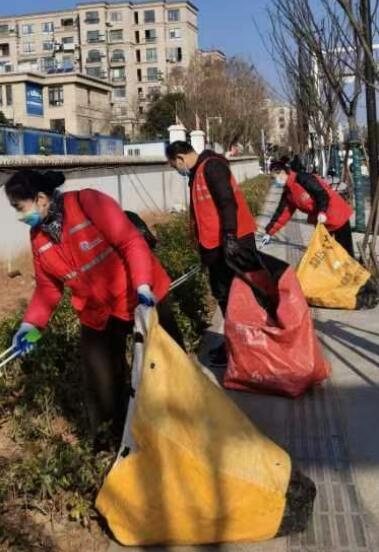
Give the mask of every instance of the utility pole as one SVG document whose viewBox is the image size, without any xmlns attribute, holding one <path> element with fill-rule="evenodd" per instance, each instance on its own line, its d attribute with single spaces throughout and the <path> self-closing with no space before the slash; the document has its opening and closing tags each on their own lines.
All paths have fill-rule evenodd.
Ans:
<svg viewBox="0 0 379 552">
<path fill-rule="evenodd" d="M 376 94 L 375 87 L 375 71 L 370 56 L 365 52 L 365 69 L 366 91 L 366 101 L 367 119 L 368 139 L 369 161 L 370 183 L 371 200 L 373 203 L 378 182 L 378 147 L 377 124 Z M 371 54 L 373 51 L 372 28 L 372 22 L 370 0 L 361 0 L 360 6 L 363 31 L 365 40 L 370 48 Z"/>
</svg>

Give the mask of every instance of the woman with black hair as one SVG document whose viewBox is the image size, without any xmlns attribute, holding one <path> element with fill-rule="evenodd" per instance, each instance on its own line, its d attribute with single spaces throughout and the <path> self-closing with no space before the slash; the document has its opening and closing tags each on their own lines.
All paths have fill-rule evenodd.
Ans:
<svg viewBox="0 0 379 552">
<path fill-rule="evenodd" d="M 95 440 L 102 423 L 112 421 L 118 435 L 122 431 L 127 405 L 127 386 L 128 368 L 125 356 L 126 336 L 132 332 L 134 311 L 138 304 L 148 308 L 157 305 L 161 325 L 182 345 L 180 332 L 165 300 L 169 287 L 170 279 L 139 232 L 112 198 L 98 191 L 90 189 L 63 193 L 58 189 L 65 179 L 61 172 L 42 173 L 30 170 L 23 170 L 14 174 L 5 184 L 5 190 L 11 205 L 16 209 L 19 219 L 31 227 L 31 242 L 35 269 L 36 287 L 20 327 L 14 337 L 13 344 L 25 353 L 32 348 L 25 342 L 25 335 L 33 328 L 44 329 L 62 297 L 64 285 L 71 289 L 71 302 L 81 321 L 81 346 L 85 395 L 92 435 Z"/>
<path fill-rule="evenodd" d="M 272 236 L 278 232 L 290 219 L 297 209 L 308 214 L 308 222 L 312 224 L 323 223 L 327 229 L 353 258 L 354 253 L 351 229 L 349 220 L 353 212 L 351 207 L 327 182 L 317 175 L 307 173 L 298 166 L 298 171 L 293 170 L 288 164 L 286 159 L 271 162 L 270 172 L 275 184 L 283 189 L 282 195 L 277 208 L 266 229 L 261 242 L 262 246 L 268 245 Z"/>
</svg>

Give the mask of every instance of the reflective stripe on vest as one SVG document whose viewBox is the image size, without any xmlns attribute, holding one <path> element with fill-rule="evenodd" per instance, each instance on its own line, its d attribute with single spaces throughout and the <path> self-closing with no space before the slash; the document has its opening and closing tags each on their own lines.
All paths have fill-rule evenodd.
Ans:
<svg viewBox="0 0 379 552">
<path fill-rule="evenodd" d="M 88 219 L 83 222 L 69 229 L 68 232 L 71 236 L 72 235 L 87 227 L 91 225 L 93 223 Z"/>
<path fill-rule="evenodd" d="M 79 270 L 82 273 L 86 272 L 101 262 L 106 258 L 114 251 L 114 247 L 109 247 L 89 262 L 83 265 Z M 79 273 L 76 271 L 72 271 L 64 276 L 62 280 L 67 281 L 77 277 Z"/>
<path fill-rule="evenodd" d="M 37 254 L 41 254 L 45 252 L 53 246 L 52 242 L 48 242 L 42 246 L 37 250 Z"/>
</svg>

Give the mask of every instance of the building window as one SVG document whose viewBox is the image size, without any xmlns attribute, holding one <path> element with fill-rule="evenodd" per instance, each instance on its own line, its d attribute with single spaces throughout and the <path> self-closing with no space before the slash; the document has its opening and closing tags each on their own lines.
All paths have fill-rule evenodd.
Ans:
<svg viewBox="0 0 379 552">
<path fill-rule="evenodd" d="M 112 11 L 110 17 L 111 21 L 114 22 L 121 21 L 122 19 L 122 12 L 118 11 Z"/>
<path fill-rule="evenodd" d="M 171 22 L 175 22 L 180 21 L 180 10 L 178 9 L 169 9 L 168 12 L 168 21 Z"/>
<path fill-rule="evenodd" d="M 159 87 L 155 86 L 151 87 L 148 87 L 147 94 L 149 100 L 155 100 L 159 98 L 161 92 Z"/>
<path fill-rule="evenodd" d="M 50 33 L 54 31 L 54 23 L 52 22 L 46 22 L 42 23 L 42 31 L 45 33 Z"/>
<path fill-rule="evenodd" d="M 158 68 L 154 67 L 151 67 L 147 68 L 147 80 L 150 81 L 157 81 L 158 79 Z"/>
<path fill-rule="evenodd" d="M 50 51 L 54 49 L 54 42 L 50 41 L 44 41 L 43 44 L 43 50 L 46 51 Z"/>
<path fill-rule="evenodd" d="M 139 14 L 138 12 L 134 12 L 134 23 L 138 25 L 139 23 Z"/>
<path fill-rule="evenodd" d="M 62 106 L 64 102 L 63 97 L 63 86 L 48 86 L 48 90 L 49 104 L 51 106 Z"/>
<path fill-rule="evenodd" d="M 123 50 L 117 49 L 113 51 L 111 57 L 111 62 L 125 62 L 125 55 Z"/>
<path fill-rule="evenodd" d="M 89 11 L 85 13 L 85 22 L 89 24 L 93 24 L 98 23 L 100 22 L 99 13 L 98 11 Z"/>
<path fill-rule="evenodd" d="M 0 108 L 3 104 L 3 91 L 2 93 L 3 88 L 0 84 Z"/>
<path fill-rule="evenodd" d="M 109 33 L 109 38 L 111 42 L 123 41 L 123 31 L 121 30 L 111 30 Z"/>
<path fill-rule="evenodd" d="M 167 51 L 167 61 L 170 62 L 176 63 L 177 62 L 181 62 L 182 60 L 182 48 L 178 47 L 179 48 L 168 48 Z"/>
<path fill-rule="evenodd" d="M 7 106 L 11 106 L 13 102 L 12 85 L 6 83 L 5 88 L 6 104 Z"/>
<path fill-rule="evenodd" d="M 70 56 L 63 56 L 63 69 L 66 71 L 73 71 L 74 69 L 75 63 L 74 59 Z"/>
<path fill-rule="evenodd" d="M 142 71 L 141 69 L 137 69 L 137 81 L 140 82 L 142 81 Z"/>
<path fill-rule="evenodd" d="M 41 69 L 42 71 L 46 72 L 55 68 L 55 61 L 53 57 L 44 57 L 46 58 L 42 58 L 40 63 Z"/>
<path fill-rule="evenodd" d="M 0 26 L 0 34 L 7 34 L 9 31 L 9 26 L 7 24 L 3 24 L 1 25 Z"/>
<path fill-rule="evenodd" d="M 65 119 L 51 119 L 50 122 L 50 129 L 56 131 L 63 133 L 65 132 Z"/>
<path fill-rule="evenodd" d="M 65 19 L 61 19 L 61 23 L 62 27 L 64 27 L 69 28 L 74 26 L 74 19 L 72 18 L 63 18 Z"/>
<path fill-rule="evenodd" d="M 155 48 L 147 48 L 146 51 L 146 61 L 149 62 L 153 62 L 153 63 L 157 62 L 157 49 Z"/>
<path fill-rule="evenodd" d="M 12 72 L 12 64 L 8 62 L 0 62 L 0 74 L 11 72 Z"/>
<path fill-rule="evenodd" d="M 136 50 L 136 61 L 137 63 L 141 63 L 141 52 L 138 48 L 138 50 Z"/>
<path fill-rule="evenodd" d="M 90 43 L 94 43 L 102 41 L 103 39 L 102 35 L 100 35 L 100 31 L 98 30 L 94 31 L 87 31 L 87 42 Z"/>
<path fill-rule="evenodd" d="M 281 129 L 285 129 L 285 123 L 280 123 L 279 128 Z"/>
<path fill-rule="evenodd" d="M 22 25 L 21 30 L 22 28 L 22 34 L 25 35 L 33 34 L 34 32 L 34 25 L 30 24 L 24 24 L 26 25 Z"/>
<path fill-rule="evenodd" d="M 157 39 L 157 34 L 155 29 L 147 29 L 149 30 L 145 30 L 145 38 L 146 42 L 155 42 Z"/>
<path fill-rule="evenodd" d="M 102 78 L 103 75 L 103 71 L 101 67 L 87 67 L 86 70 L 87 75 L 98 78 Z"/>
<path fill-rule="evenodd" d="M 3 43 L 5 44 L 0 44 L 0 56 L 5 57 L 3 56 L 8 56 L 10 55 L 10 51 L 9 44 L 7 43 Z"/>
<path fill-rule="evenodd" d="M 101 62 L 101 52 L 98 50 L 89 50 L 87 56 L 87 62 L 92 63 L 97 62 Z"/>
<path fill-rule="evenodd" d="M 62 39 L 62 43 L 65 44 L 73 44 L 74 42 L 74 38 L 73 36 L 69 36 L 67 37 L 63 37 Z"/>
<path fill-rule="evenodd" d="M 142 114 L 144 113 L 144 109 L 142 105 L 140 105 L 139 108 L 139 114 L 143 115 Z"/>
<path fill-rule="evenodd" d="M 169 29 L 168 34 L 169 32 L 169 39 L 172 40 L 181 39 L 181 29 L 177 28 L 171 28 L 173 29 Z"/>
<path fill-rule="evenodd" d="M 115 87 L 113 91 L 113 97 L 116 98 L 125 98 L 126 96 L 126 91 L 125 86 L 121 87 Z"/>
<path fill-rule="evenodd" d="M 125 68 L 123 67 L 119 67 L 121 68 L 116 68 L 111 70 L 111 75 L 112 81 L 121 81 L 125 79 Z"/>
<path fill-rule="evenodd" d="M 23 45 L 23 53 L 31 53 L 35 51 L 35 47 L 34 42 L 24 42 Z"/>
<path fill-rule="evenodd" d="M 139 31 L 135 31 L 135 43 L 138 44 L 140 43 L 140 33 Z"/>
<path fill-rule="evenodd" d="M 155 21 L 155 10 L 145 10 L 144 13 L 144 23 L 154 23 Z"/>
</svg>

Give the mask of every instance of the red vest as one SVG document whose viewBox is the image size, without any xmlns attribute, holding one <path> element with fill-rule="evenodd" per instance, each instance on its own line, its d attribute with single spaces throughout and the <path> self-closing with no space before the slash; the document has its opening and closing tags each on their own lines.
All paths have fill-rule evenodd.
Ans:
<svg viewBox="0 0 379 552">
<path fill-rule="evenodd" d="M 71 303 L 79 316 L 81 322 L 95 329 L 103 329 L 110 315 L 126 320 L 132 320 L 137 302 L 137 294 L 133 288 L 130 274 L 118 253 L 104 238 L 100 232 L 84 214 L 79 204 L 77 192 L 66 192 L 64 196 L 64 215 L 61 241 L 56 244 L 41 229 L 32 230 L 32 250 L 34 255 L 39 257 L 42 268 L 46 273 L 63 282 L 72 292 Z M 153 292 L 160 301 L 167 293 L 170 280 L 156 258 L 151 253 L 153 269 Z"/>
<path fill-rule="evenodd" d="M 199 242 L 204 248 L 211 249 L 218 247 L 222 244 L 222 232 L 218 210 L 209 191 L 204 173 L 205 165 L 208 160 L 213 158 L 209 157 L 199 166 L 196 172 L 192 188 L 191 197 L 194 217 L 196 222 Z M 239 238 L 255 232 L 257 227 L 253 216 L 234 176 L 232 174 L 231 182 L 237 207 L 237 237 Z"/>
<path fill-rule="evenodd" d="M 326 226 L 329 231 L 335 231 L 342 227 L 350 218 L 353 212 L 351 206 L 324 180 L 320 176 L 314 175 L 320 185 L 329 196 L 329 205 L 326 212 L 327 220 Z M 288 201 L 296 208 L 308 214 L 308 223 L 317 224 L 317 218 L 318 212 L 316 204 L 314 200 L 296 180 L 296 172 L 291 172 L 287 181 L 286 185 L 290 193 L 287 195 Z"/>
</svg>

